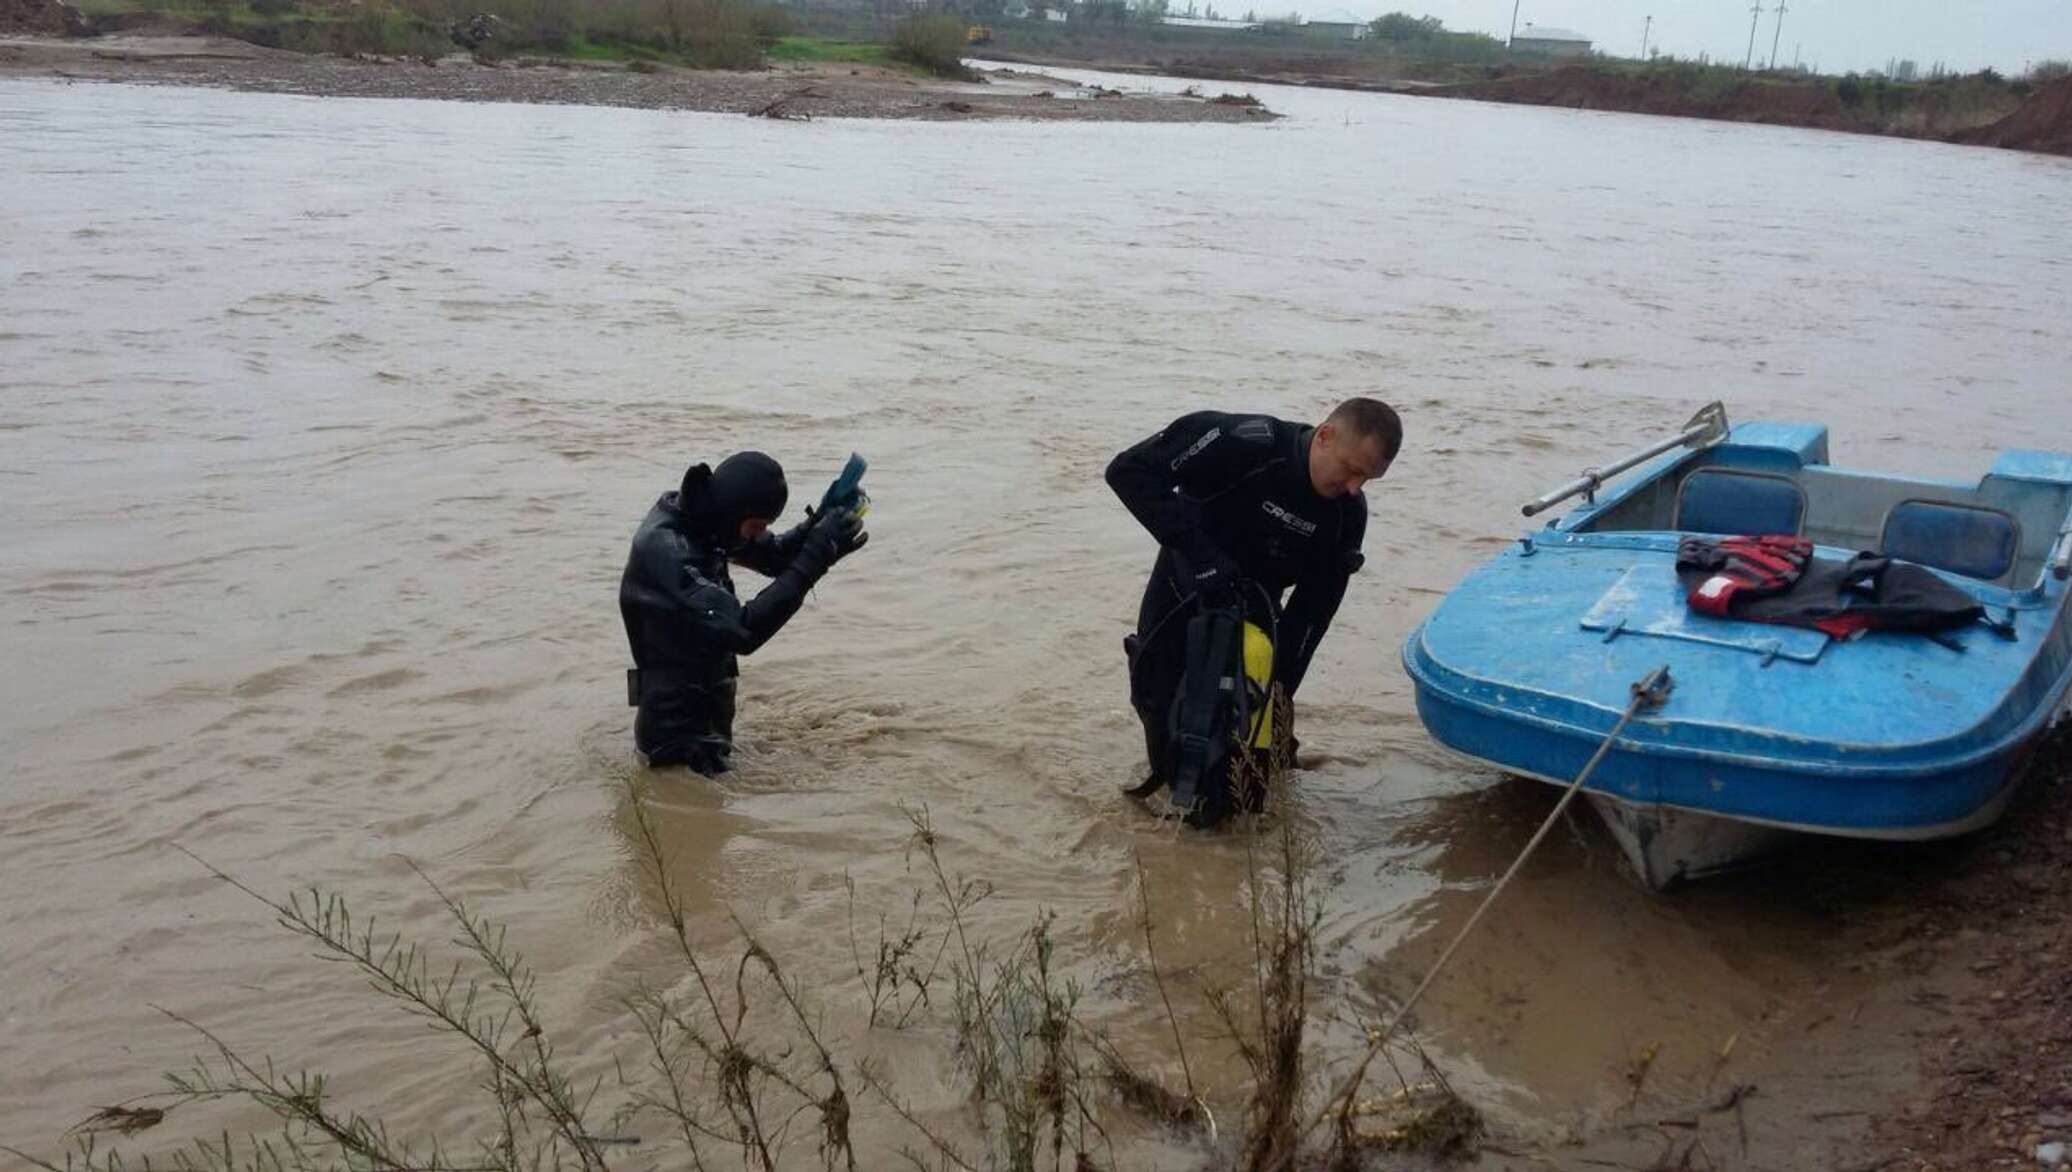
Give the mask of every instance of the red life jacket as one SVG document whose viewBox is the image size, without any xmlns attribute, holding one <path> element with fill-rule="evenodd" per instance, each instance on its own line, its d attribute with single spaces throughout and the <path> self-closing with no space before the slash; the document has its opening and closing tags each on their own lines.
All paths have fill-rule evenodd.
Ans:
<svg viewBox="0 0 2072 1172">
<path fill-rule="evenodd" d="M 1810 540 L 1795 535 L 1729 536 L 1715 540 L 1691 537 L 1679 543 L 1676 566 L 1679 575 L 1690 587 L 1687 600 L 1692 609 L 1726 618 L 1735 601 L 1780 594 L 1789 590 L 1801 577 L 1813 551 Z"/>
</svg>

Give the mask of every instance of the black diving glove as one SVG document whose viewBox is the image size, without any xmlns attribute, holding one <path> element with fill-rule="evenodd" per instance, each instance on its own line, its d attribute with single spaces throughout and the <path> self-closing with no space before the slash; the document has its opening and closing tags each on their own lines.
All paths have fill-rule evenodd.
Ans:
<svg viewBox="0 0 2072 1172">
<path fill-rule="evenodd" d="M 1192 555 L 1176 551 L 1176 566 L 1183 591 L 1194 594 L 1202 606 L 1212 609 L 1229 609 L 1237 604 L 1241 573 L 1236 564 L 1220 554 L 1214 552 Z"/>
<path fill-rule="evenodd" d="M 842 507 L 821 511 L 814 516 L 805 536 L 802 552 L 811 552 L 822 566 L 830 566 L 867 544 L 868 538 L 861 514 L 852 508 Z"/>
</svg>

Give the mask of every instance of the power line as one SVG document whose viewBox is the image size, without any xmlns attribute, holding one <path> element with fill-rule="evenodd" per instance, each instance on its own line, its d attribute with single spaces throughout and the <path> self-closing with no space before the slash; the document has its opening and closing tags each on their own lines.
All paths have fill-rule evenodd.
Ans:
<svg viewBox="0 0 2072 1172">
<path fill-rule="evenodd" d="M 1752 66 L 1753 47 L 1760 13 L 1764 10 L 1760 0 L 1756 0 L 1751 6 L 1751 26 L 1748 46 L 1744 61 L 1744 71 Z"/>
<path fill-rule="evenodd" d="M 1773 47 L 1770 59 L 1770 69 L 1775 69 L 1782 22 L 1786 9 L 1786 0 L 1778 0 L 1776 10 L 1776 23 L 1773 35 Z"/>
</svg>

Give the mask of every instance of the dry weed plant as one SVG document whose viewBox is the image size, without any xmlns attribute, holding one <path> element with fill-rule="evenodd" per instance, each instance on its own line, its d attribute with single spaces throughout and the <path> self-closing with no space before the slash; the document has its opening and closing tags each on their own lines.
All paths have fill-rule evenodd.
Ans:
<svg viewBox="0 0 2072 1172">
<path fill-rule="evenodd" d="M 1110 1129 L 1124 1112 L 1209 1143 L 1213 1165 L 1246 1171 L 1367 1168 L 1378 1155 L 1412 1150 L 1442 1158 L 1470 1150 L 1482 1124 L 1411 1040 L 1420 1078 L 1412 1083 L 1388 1054 L 1400 1089 L 1376 1100 L 1351 1093 L 1304 1129 L 1305 1072 L 1322 901 L 1310 888 L 1316 850 L 1291 816 L 1242 814 L 1252 949 L 1247 975 L 1236 987 L 1210 987 L 1205 998 L 1249 1074 L 1230 1099 L 1240 1125 L 1225 1138 L 1191 1064 L 1179 1014 L 1158 963 L 1149 880 L 1137 862 L 1138 920 L 1183 1084 L 1178 1090 L 1138 1071 L 1098 1028 L 1079 1017 L 1080 986 L 1061 974 L 1051 912 L 1007 940 L 982 937 L 972 913 L 994 894 L 990 883 L 953 872 L 926 807 L 909 810 L 908 857 L 922 872 L 898 922 L 880 914 L 874 956 L 857 939 L 855 885 L 848 881 L 850 950 L 870 1029 L 943 1028 L 968 1094 L 960 1142 L 923 1118 L 875 1063 L 845 1058 L 826 1033 L 821 1011 L 746 923 L 733 917 L 734 943 L 719 951 L 694 947 L 685 905 L 637 782 L 627 780 L 633 842 L 684 975 L 671 990 L 640 988 L 625 1003 L 639 1030 L 637 1051 L 603 1056 L 611 1075 L 578 1080 L 540 1016 L 535 974 L 495 923 L 418 871 L 455 927 L 447 956 L 356 918 L 342 894 L 316 889 L 273 900 L 196 857 L 210 873 L 267 908 L 281 927 L 366 980 L 380 996 L 476 1055 L 484 1126 L 469 1136 L 408 1143 L 338 1100 L 326 1073 L 248 1058 L 201 1024 L 163 1010 L 202 1039 L 205 1052 L 158 1093 L 97 1109 L 70 1132 L 73 1148 L 57 1160 L 0 1147 L 46 1172 L 597 1172 L 619 1167 L 853 1172 L 887 1166 L 884 1156 L 859 1154 L 851 1130 L 866 1103 L 884 1108 L 912 1138 L 895 1154 L 922 1172 L 1120 1172 Z M 127 1157 L 101 1137 L 148 1134 L 201 1103 L 257 1104 L 277 1120 L 273 1133 L 203 1135 L 153 1156 Z M 1292 761 L 1284 701 L 1270 752 L 1246 753 L 1227 779 L 1235 792 L 1279 796 Z M 1322 1144 L 1311 1134 L 1327 1119 L 1332 1125 Z"/>
</svg>

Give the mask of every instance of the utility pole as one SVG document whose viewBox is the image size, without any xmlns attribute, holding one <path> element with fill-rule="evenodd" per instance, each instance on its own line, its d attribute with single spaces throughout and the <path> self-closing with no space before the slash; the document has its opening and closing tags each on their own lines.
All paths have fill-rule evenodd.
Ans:
<svg viewBox="0 0 2072 1172">
<path fill-rule="evenodd" d="M 1749 69 L 1752 65 L 1753 46 L 1760 14 L 1763 10 L 1760 0 L 1755 0 L 1751 7 L 1751 29 L 1748 47 L 1744 62 L 1744 70 Z"/>
<path fill-rule="evenodd" d="M 1521 0 L 1514 0 L 1514 9 L 1511 21 L 1509 34 L 1506 41 L 1506 48 L 1510 48 L 1512 43 L 1515 39 L 1515 32 L 1519 8 Z"/>
<path fill-rule="evenodd" d="M 1776 66 L 1776 61 L 1782 21 L 1786 10 L 1786 0 L 1778 0 L 1776 10 L 1776 23 L 1773 35 L 1773 48 L 1770 60 L 1770 69 L 1774 70 Z"/>
<path fill-rule="evenodd" d="M 1644 62 L 1647 60 L 1647 50 L 1652 20 L 1652 16 L 1648 15 L 1645 21 L 1640 56 L 1640 60 Z"/>
</svg>

